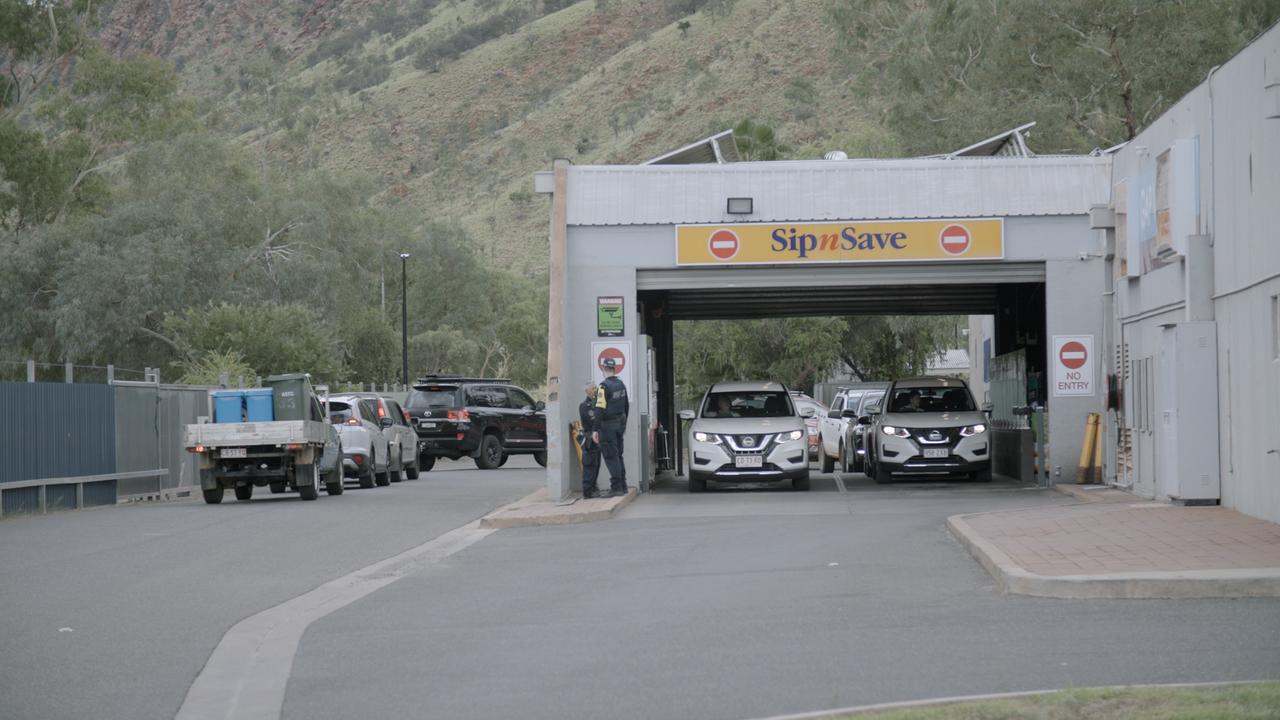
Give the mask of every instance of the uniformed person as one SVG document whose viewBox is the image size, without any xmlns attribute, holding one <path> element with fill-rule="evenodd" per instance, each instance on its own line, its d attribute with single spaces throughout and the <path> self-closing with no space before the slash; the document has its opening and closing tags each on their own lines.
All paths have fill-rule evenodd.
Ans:
<svg viewBox="0 0 1280 720">
<path fill-rule="evenodd" d="M 597 438 L 600 412 L 596 406 L 598 386 L 592 382 L 585 385 L 586 399 L 578 406 L 582 433 L 579 442 L 582 452 L 582 493 L 584 498 L 593 498 L 598 496 L 597 479 L 600 467 L 601 451 Z"/>
<path fill-rule="evenodd" d="M 597 391 L 596 408 L 601 411 L 598 423 L 598 431 L 594 437 L 600 445 L 604 462 L 610 472 L 610 498 L 624 495 L 628 492 L 623 457 L 623 439 L 629 411 L 629 402 L 625 385 L 617 376 L 618 369 L 615 358 L 605 358 L 601 363 L 606 377 Z"/>
</svg>

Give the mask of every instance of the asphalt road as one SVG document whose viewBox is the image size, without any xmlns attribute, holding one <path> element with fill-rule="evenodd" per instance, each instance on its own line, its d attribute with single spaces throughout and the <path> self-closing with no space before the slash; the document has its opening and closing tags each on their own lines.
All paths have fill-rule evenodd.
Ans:
<svg viewBox="0 0 1280 720">
<path fill-rule="evenodd" d="M 831 477 L 815 480 L 814 491 L 728 490 L 692 496 L 676 485 L 637 501 L 613 521 L 585 525 L 503 530 L 437 566 L 408 577 L 311 625 L 301 642 L 283 708 L 286 718 L 748 718 L 859 704 L 978 693 L 1107 684 L 1254 679 L 1280 676 L 1280 601 L 1066 601 L 999 595 L 987 575 L 944 530 L 948 514 L 1070 501 L 1060 494 L 1005 485 L 907 483 L 881 488 L 860 477 L 846 480 L 843 494 Z"/>
<path fill-rule="evenodd" d="M 3 720 L 122 719 L 173 718 L 190 685 L 225 632 L 238 621 L 305 592 L 326 581 L 425 542 L 543 486 L 546 477 L 530 458 L 516 457 L 503 470 L 480 472 L 469 462 L 444 462 L 418 480 L 363 491 L 350 482 L 344 495 L 304 503 L 294 494 L 274 496 L 259 488 L 253 501 L 240 504 L 229 493 L 221 506 L 207 506 L 201 501 L 137 505 L 0 522 L 0 716 Z"/>
</svg>

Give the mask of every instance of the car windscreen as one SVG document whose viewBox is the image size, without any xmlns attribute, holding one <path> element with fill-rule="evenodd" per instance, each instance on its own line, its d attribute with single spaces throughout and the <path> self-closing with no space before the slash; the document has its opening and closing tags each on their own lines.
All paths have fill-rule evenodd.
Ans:
<svg viewBox="0 0 1280 720">
<path fill-rule="evenodd" d="M 457 387 L 443 386 L 430 386 L 422 388 L 414 388 L 409 394 L 405 403 L 406 409 L 445 408 L 459 407 L 456 401 L 457 393 Z"/>
<path fill-rule="evenodd" d="M 915 387 L 913 388 L 895 388 L 887 408 L 888 413 L 937 412 L 960 412 L 976 410 L 971 395 L 965 387 Z"/>
<path fill-rule="evenodd" d="M 869 407 L 873 405 L 878 404 L 882 401 L 884 394 L 882 391 L 876 391 L 872 392 L 868 392 L 862 399 L 859 409 L 859 415 L 866 415 Z"/>
<path fill-rule="evenodd" d="M 765 418 L 794 416 L 796 413 L 786 392 L 778 391 L 726 391 L 709 393 L 705 399 L 701 414 L 702 418 Z"/>
</svg>

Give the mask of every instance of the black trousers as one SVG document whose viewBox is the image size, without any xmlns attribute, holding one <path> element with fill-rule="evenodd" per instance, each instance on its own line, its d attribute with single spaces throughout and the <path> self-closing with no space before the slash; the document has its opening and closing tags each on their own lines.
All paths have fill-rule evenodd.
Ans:
<svg viewBox="0 0 1280 720">
<path fill-rule="evenodd" d="M 624 462 L 623 458 L 625 422 L 621 419 L 603 421 L 599 432 L 601 449 L 604 461 L 610 473 L 610 485 L 611 491 L 626 491 L 627 487 Z"/>
<path fill-rule="evenodd" d="M 588 448 L 584 448 L 582 456 L 583 473 L 582 478 L 582 490 L 584 497 L 598 493 L 597 482 L 601 459 L 601 451 L 598 445 L 591 444 Z"/>
</svg>

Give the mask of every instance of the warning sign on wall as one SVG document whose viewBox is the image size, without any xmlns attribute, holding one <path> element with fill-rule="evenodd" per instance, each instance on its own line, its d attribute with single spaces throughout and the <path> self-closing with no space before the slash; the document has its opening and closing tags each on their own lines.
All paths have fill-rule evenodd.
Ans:
<svg viewBox="0 0 1280 720">
<path fill-rule="evenodd" d="M 1060 397 L 1067 396 L 1094 396 L 1096 391 L 1095 386 L 1094 338 L 1091 334 L 1080 336 L 1053 336 L 1052 358 L 1053 368 L 1053 378 L 1052 395 Z"/>
</svg>

